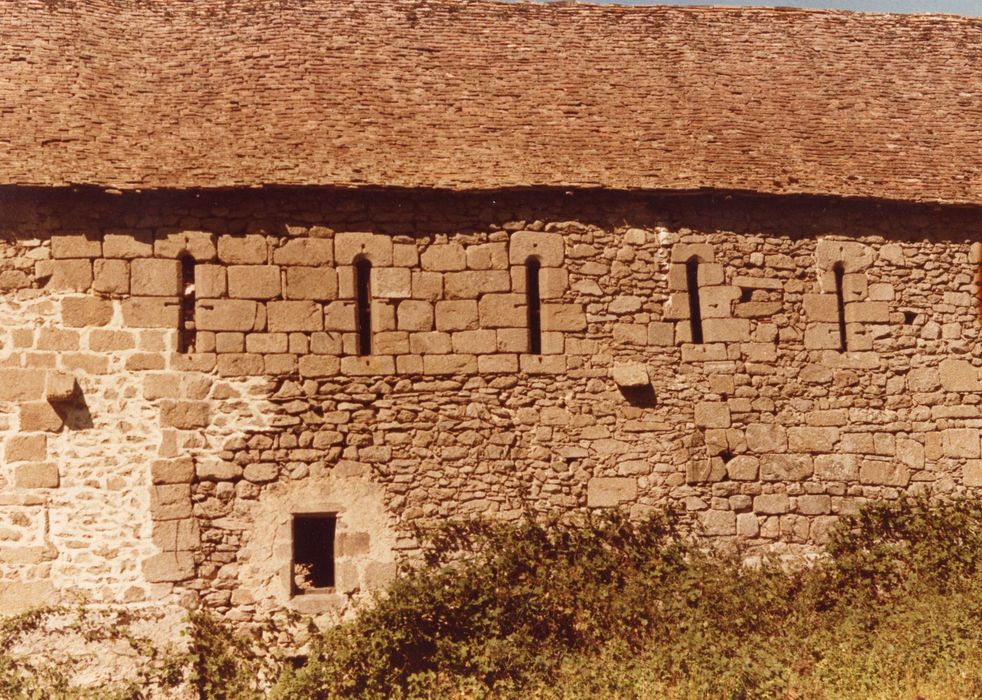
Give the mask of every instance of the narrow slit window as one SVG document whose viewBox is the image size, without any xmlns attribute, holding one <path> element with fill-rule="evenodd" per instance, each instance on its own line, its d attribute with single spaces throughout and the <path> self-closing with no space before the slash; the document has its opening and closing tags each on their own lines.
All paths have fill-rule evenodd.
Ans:
<svg viewBox="0 0 982 700">
<path fill-rule="evenodd" d="M 686 262 L 686 275 L 690 317 L 691 342 L 698 344 L 703 344 L 703 335 L 698 280 L 698 276 L 699 258 L 693 257 Z"/>
<path fill-rule="evenodd" d="M 179 309 L 178 352 L 187 354 L 194 351 L 196 343 L 195 306 L 195 261 L 191 255 L 184 253 L 179 257 L 181 278 L 179 287 L 181 294 Z"/>
<path fill-rule="evenodd" d="M 540 282 L 540 262 L 534 258 L 529 258 L 526 263 L 526 287 L 528 322 L 529 354 L 542 354 L 541 305 Z"/>
<path fill-rule="evenodd" d="M 335 584 L 335 537 L 337 522 L 337 516 L 333 515 L 295 515 L 293 519 L 292 534 L 292 542 L 293 554 L 291 575 L 294 595 L 301 594 L 316 589 L 333 588 Z"/>
<path fill-rule="evenodd" d="M 366 259 L 360 259 L 355 264 L 356 310 L 357 347 L 359 355 L 370 355 L 372 351 L 371 291 L 370 284 L 371 271 L 372 267 L 371 262 Z"/>
<path fill-rule="evenodd" d="M 843 282 L 844 280 L 844 268 L 841 262 L 834 264 L 833 270 L 835 285 L 838 317 L 839 351 L 843 352 L 847 351 L 847 342 L 846 325 Z"/>
</svg>

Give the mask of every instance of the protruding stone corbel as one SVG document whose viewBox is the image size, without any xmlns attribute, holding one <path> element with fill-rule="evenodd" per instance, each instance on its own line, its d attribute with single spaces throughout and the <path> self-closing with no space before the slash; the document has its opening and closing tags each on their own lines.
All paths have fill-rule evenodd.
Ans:
<svg viewBox="0 0 982 700">
<path fill-rule="evenodd" d="M 656 399 L 646 365 L 641 362 L 616 364 L 611 370 L 611 376 L 626 399 L 633 405 L 641 407 L 649 407 L 654 405 Z"/>
<path fill-rule="evenodd" d="M 52 371 L 47 374 L 45 393 L 46 399 L 49 403 L 56 404 L 61 404 L 73 402 L 78 394 L 78 386 L 74 376 L 70 372 L 56 371 Z"/>
</svg>

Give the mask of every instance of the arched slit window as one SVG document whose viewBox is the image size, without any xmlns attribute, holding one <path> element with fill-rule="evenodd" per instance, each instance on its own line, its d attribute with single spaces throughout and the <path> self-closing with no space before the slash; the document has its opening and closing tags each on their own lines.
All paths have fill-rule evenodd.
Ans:
<svg viewBox="0 0 982 700">
<path fill-rule="evenodd" d="M 703 344 L 703 335 L 700 300 L 698 282 L 698 274 L 699 258 L 693 257 L 686 262 L 686 275 L 690 317 L 691 342 L 698 344 Z"/>
<path fill-rule="evenodd" d="M 536 259 L 530 257 L 526 262 L 526 289 L 528 322 L 529 354 L 542 354 L 541 307 L 540 280 L 540 273 L 541 263 Z"/>
<path fill-rule="evenodd" d="M 358 355 L 370 355 L 372 351 L 371 287 L 370 282 L 372 265 L 369 260 L 362 258 L 355 262 L 356 319 L 357 341 Z"/>
<path fill-rule="evenodd" d="M 195 261 L 191 255 L 186 252 L 179 256 L 181 278 L 179 287 L 181 295 L 179 306 L 178 353 L 190 353 L 194 351 L 196 340 L 195 307 Z"/>
<path fill-rule="evenodd" d="M 833 266 L 838 316 L 839 351 L 843 352 L 847 351 L 847 341 L 845 311 L 843 281 L 844 283 L 844 268 L 842 262 L 838 262 Z"/>
</svg>

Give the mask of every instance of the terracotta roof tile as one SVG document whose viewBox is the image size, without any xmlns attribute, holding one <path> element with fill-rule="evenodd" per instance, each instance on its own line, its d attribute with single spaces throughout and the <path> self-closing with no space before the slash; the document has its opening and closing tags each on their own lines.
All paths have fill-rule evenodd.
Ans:
<svg viewBox="0 0 982 700">
<path fill-rule="evenodd" d="M 548 186 L 686 190 L 706 188 L 964 202 L 982 201 L 982 21 L 951 16 L 871 15 L 820 11 L 517 4 L 445 0 L 0 0 L 0 184 L 47 186 L 80 183 L 122 188 L 219 187 L 258 185 L 372 185 L 461 189 Z"/>
</svg>

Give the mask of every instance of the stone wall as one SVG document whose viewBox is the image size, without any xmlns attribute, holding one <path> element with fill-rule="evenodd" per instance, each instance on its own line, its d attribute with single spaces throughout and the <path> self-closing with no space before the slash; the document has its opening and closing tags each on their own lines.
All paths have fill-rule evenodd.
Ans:
<svg viewBox="0 0 982 700">
<path fill-rule="evenodd" d="M 525 510 L 625 507 L 636 513 L 671 502 L 698 516 L 707 537 L 733 539 L 777 551 L 805 551 L 823 542 L 835 518 L 869 499 L 896 499 L 902 492 L 977 493 L 982 484 L 982 358 L 976 285 L 980 210 L 810 198 L 639 195 L 542 191 L 460 195 L 420 192 L 342 193 L 316 189 L 213 193 L 127 194 L 10 190 L 3 192 L 0 322 L 0 432 L 5 456 L 0 478 L 0 610 L 7 612 L 80 593 L 92 602 L 156 605 L 198 600 L 238 621 L 287 607 L 333 620 L 390 579 L 399 560 L 415 551 L 414 524 L 471 514 L 514 518 Z M 293 513 L 336 513 L 336 587 L 319 595 L 292 595 L 290 525 Z M 373 355 L 356 355 L 354 262 L 359 256 L 371 260 Z M 182 254 L 195 259 L 195 352 L 177 352 Z M 541 262 L 542 354 L 528 354 L 525 263 L 530 255 Z M 695 258 L 703 343 L 694 343 L 686 263 Z"/>
</svg>

